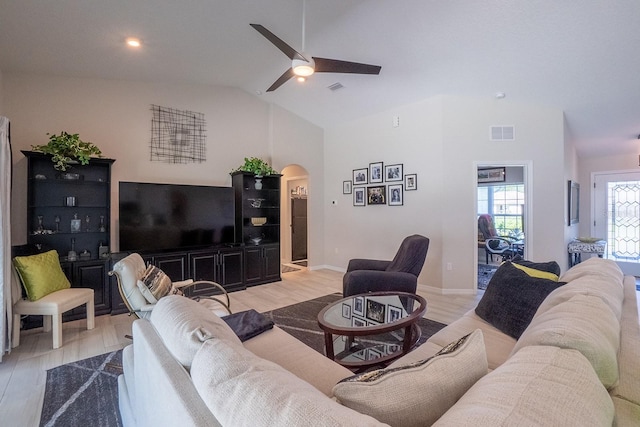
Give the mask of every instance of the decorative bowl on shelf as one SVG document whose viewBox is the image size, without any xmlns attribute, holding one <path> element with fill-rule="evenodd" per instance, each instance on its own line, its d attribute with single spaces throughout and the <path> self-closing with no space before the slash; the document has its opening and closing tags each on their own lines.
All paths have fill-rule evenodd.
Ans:
<svg viewBox="0 0 640 427">
<path fill-rule="evenodd" d="M 260 237 L 253 237 L 255 238 L 251 238 L 250 240 L 254 245 L 258 245 L 262 240 L 262 238 Z"/>
<path fill-rule="evenodd" d="M 267 218 L 265 217 L 252 217 L 251 220 L 252 225 L 255 226 L 260 226 L 264 225 L 267 221 Z"/>
<path fill-rule="evenodd" d="M 577 240 L 584 243 L 594 243 L 604 239 L 596 237 L 595 237 L 578 237 Z"/>
</svg>

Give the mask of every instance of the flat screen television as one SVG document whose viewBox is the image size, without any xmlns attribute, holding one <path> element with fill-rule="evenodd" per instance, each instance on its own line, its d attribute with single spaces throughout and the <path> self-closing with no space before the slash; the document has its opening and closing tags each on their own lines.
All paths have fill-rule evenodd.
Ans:
<svg viewBox="0 0 640 427">
<path fill-rule="evenodd" d="M 234 244 L 234 226 L 235 201 L 233 188 L 227 187 L 145 183 L 131 182 L 119 182 L 119 251 L 133 251 L 144 252 Z"/>
</svg>

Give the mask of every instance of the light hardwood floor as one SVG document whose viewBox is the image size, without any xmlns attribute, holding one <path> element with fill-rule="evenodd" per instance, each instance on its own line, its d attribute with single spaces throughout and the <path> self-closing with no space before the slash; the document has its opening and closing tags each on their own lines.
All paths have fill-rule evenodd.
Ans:
<svg viewBox="0 0 640 427">
<path fill-rule="evenodd" d="M 47 370 L 57 366 L 119 349 L 131 343 L 124 335 L 131 333 L 132 318 L 127 315 L 97 316 L 95 329 L 88 331 L 84 320 L 63 323 L 63 346 L 53 351 L 51 334 L 38 329 L 22 332 L 20 346 L 4 357 L 0 366 L 0 425 L 16 427 L 38 426 L 43 402 Z M 337 292 L 342 290 L 342 273 L 329 270 L 302 271 L 283 274 L 283 281 L 254 287 L 230 294 L 232 311 L 237 312 L 252 308 L 259 312 L 267 311 Z M 427 318 L 448 324 L 476 305 L 481 295 L 441 295 L 420 287 L 417 292 L 428 300 Z"/>
</svg>

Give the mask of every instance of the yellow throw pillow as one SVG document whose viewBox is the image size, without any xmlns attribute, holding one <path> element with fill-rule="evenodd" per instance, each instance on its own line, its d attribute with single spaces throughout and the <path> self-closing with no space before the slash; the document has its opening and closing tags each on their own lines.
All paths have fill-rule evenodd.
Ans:
<svg viewBox="0 0 640 427">
<path fill-rule="evenodd" d="M 514 262 L 515 263 L 511 263 L 513 266 L 525 272 L 531 277 L 541 278 L 551 280 L 557 282 L 559 279 L 558 275 L 548 272 L 524 266 Z"/>
<path fill-rule="evenodd" d="M 59 290 L 70 288 L 71 284 L 62 270 L 59 260 L 58 254 L 54 249 L 47 252 L 35 255 L 27 256 L 18 256 L 14 258 L 14 264 L 30 301 L 35 301 L 49 294 Z"/>
</svg>

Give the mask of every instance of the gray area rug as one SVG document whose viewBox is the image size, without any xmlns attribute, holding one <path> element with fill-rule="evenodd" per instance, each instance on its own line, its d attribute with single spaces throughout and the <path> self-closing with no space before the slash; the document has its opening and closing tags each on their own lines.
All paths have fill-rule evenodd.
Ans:
<svg viewBox="0 0 640 427">
<path fill-rule="evenodd" d="M 488 284 L 496 270 L 497 270 L 498 266 L 492 265 L 482 264 L 478 264 L 478 289 L 485 290 Z"/>
<path fill-rule="evenodd" d="M 122 373 L 122 350 L 108 353 L 60 366 L 47 371 L 47 376 L 44 400 L 40 426 L 57 426 L 61 427 L 76 426 L 116 427 L 123 425 L 119 415 L 118 404 L 117 377 Z"/>
<path fill-rule="evenodd" d="M 342 298 L 342 294 L 336 293 L 317 298 L 264 313 L 264 315 L 272 319 L 277 326 L 315 350 L 324 355 L 324 333 L 319 327 L 317 321 L 317 317 L 320 311 L 328 305 Z M 421 344 L 438 331 L 447 325 L 424 318 L 419 320 L 418 325 L 421 329 L 422 333 L 421 337 L 417 344 Z"/>
</svg>

